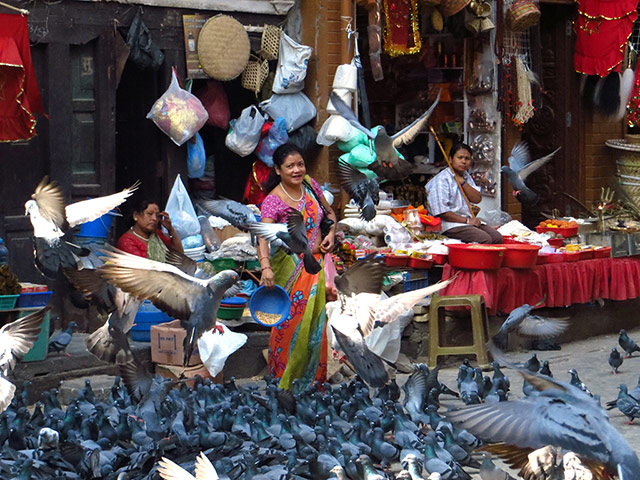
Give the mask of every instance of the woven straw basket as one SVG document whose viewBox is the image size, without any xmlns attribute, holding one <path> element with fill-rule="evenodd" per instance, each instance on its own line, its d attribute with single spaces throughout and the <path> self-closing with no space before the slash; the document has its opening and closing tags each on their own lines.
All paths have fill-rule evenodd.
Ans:
<svg viewBox="0 0 640 480">
<path fill-rule="evenodd" d="M 448 17 L 454 15 L 462 10 L 469 4 L 471 0 L 441 0 L 439 9 L 443 17 Z"/>
<path fill-rule="evenodd" d="M 267 60 L 274 60 L 278 58 L 281 32 L 282 32 L 281 28 L 275 25 L 265 24 L 261 39 L 261 47 L 260 53 L 262 57 Z"/>
<path fill-rule="evenodd" d="M 242 74 L 241 81 L 242 87 L 253 92 L 258 95 L 263 85 L 269 74 L 269 65 L 267 59 L 261 59 L 255 55 L 251 55 L 251 58 Z"/>
<path fill-rule="evenodd" d="M 536 3 L 532 0 L 515 0 L 506 13 L 507 22 L 511 30 L 519 32 L 525 31 L 538 23 L 540 19 L 541 13 Z"/>
<path fill-rule="evenodd" d="M 244 71 L 249 59 L 250 51 L 250 45 L 249 38 L 242 24 L 232 17 L 225 15 L 218 15 L 209 19 L 204 25 L 199 35 L 198 42 L 198 56 L 203 69 L 208 75 L 217 80 L 226 81 L 236 78 Z"/>
</svg>

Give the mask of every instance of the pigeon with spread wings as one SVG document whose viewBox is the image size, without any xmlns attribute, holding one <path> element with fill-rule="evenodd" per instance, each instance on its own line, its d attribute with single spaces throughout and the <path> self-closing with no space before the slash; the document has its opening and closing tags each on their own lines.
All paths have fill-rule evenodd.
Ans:
<svg viewBox="0 0 640 480">
<path fill-rule="evenodd" d="M 413 165 L 400 157 L 396 149 L 413 142 L 418 134 L 425 128 L 433 111 L 439 102 L 441 90 L 436 99 L 429 109 L 409 125 L 392 136 L 388 135 L 384 127 L 378 127 L 376 134 L 360 124 L 351 108 L 345 104 L 335 92 L 331 94 L 331 101 L 338 113 L 352 125 L 373 140 L 376 158 L 368 168 L 382 179 L 389 180 L 400 180 L 407 177 L 413 169 Z"/>
<path fill-rule="evenodd" d="M 182 326 L 188 331 L 184 341 L 184 367 L 188 363 L 197 341 L 204 332 L 212 329 L 216 323 L 217 312 L 225 292 L 239 280 L 239 274 L 232 270 L 225 270 L 208 279 L 200 279 L 186 274 L 175 266 L 132 255 L 114 249 L 105 253 L 106 263 L 97 270 L 102 276 L 119 288 L 139 298 L 148 299 L 157 307 L 174 318 L 180 319 Z"/>
<path fill-rule="evenodd" d="M 513 189 L 513 193 L 517 200 L 525 205 L 534 205 L 538 199 L 537 194 L 525 184 L 525 180 L 534 172 L 539 169 L 551 160 L 560 149 L 560 147 L 549 154 L 533 161 L 530 161 L 530 154 L 528 145 L 524 142 L 519 142 L 514 145 L 508 160 L 510 165 L 505 165 L 501 167 L 501 172 L 505 174 Z"/>
<path fill-rule="evenodd" d="M 181 467 L 181 466 L 164 457 L 158 462 L 158 473 L 163 480 L 218 480 L 219 477 L 213 465 L 202 451 L 195 461 L 195 476 L 192 475 Z"/>
<path fill-rule="evenodd" d="M 338 165 L 338 174 L 341 185 L 360 208 L 360 214 L 362 219 L 366 221 L 372 220 L 376 215 L 375 205 L 379 202 L 379 185 L 377 179 L 370 179 L 364 174 L 354 167 L 347 163 L 339 160 Z"/>
<path fill-rule="evenodd" d="M 248 227 L 251 232 L 261 237 L 270 242 L 279 239 L 284 242 L 288 249 L 293 253 L 303 255 L 303 264 L 305 269 L 308 273 L 313 275 L 318 273 L 321 269 L 320 265 L 313 255 L 310 247 L 303 215 L 298 211 L 294 209 L 290 209 L 288 215 L 287 224 L 258 222 L 249 223 Z"/>
</svg>

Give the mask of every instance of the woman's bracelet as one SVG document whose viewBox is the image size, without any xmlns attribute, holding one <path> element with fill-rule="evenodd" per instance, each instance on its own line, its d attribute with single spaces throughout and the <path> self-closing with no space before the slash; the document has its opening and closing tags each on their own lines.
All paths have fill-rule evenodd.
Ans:
<svg viewBox="0 0 640 480">
<path fill-rule="evenodd" d="M 272 270 L 270 266 L 265 266 L 267 267 L 261 267 L 261 270 Z"/>
</svg>

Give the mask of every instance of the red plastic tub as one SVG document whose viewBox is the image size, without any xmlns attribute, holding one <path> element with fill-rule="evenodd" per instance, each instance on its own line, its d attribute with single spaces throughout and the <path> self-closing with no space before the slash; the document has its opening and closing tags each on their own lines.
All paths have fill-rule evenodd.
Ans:
<svg viewBox="0 0 640 480">
<path fill-rule="evenodd" d="M 452 244 L 448 245 L 449 251 L 449 263 L 455 268 L 479 270 L 492 270 L 500 268 L 502 265 L 507 247 L 503 245 L 465 244 Z"/>
<path fill-rule="evenodd" d="M 537 233 L 552 232 L 558 234 L 565 238 L 576 236 L 578 233 L 578 226 L 572 227 L 561 228 L 541 227 L 537 226 L 536 229 Z"/>
<path fill-rule="evenodd" d="M 566 261 L 566 258 L 565 253 L 561 252 L 557 252 L 559 253 L 553 253 L 549 254 L 549 256 L 547 260 L 547 263 L 551 264 L 552 263 L 562 263 Z"/>
<path fill-rule="evenodd" d="M 433 263 L 437 265 L 442 265 L 448 262 L 448 255 L 444 254 L 428 254 L 428 255 Z"/>
<path fill-rule="evenodd" d="M 547 264 L 551 255 L 553 255 L 549 253 L 539 253 L 537 256 L 536 261 L 536 265 L 540 265 Z"/>
<path fill-rule="evenodd" d="M 411 257 L 408 264 L 409 266 L 410 267 L 418 269 L 428 269 L 432 267 L 433 263 L 432 261 L 426 259 L 415 257 Z"/>
<path fill-rule="evenodd" d="M 594 250 L 592 249 L 585 249 L 587 250 L 582 250 L 579 252 L 580 254 L 579 260 L 584 260 L 593 259 L 594 257 Z"/>
<path fill-rule="evenodd" d="M 505 244 L 506 249 L 504 256 L 503 266 L 513 268 L 528 269 L 533 267 L 537 263 L 538 251 L 542 248 L 536 245 L 522 244 L 514 244 Z"/>
<path fill-rule="evenodd" d="M 601 248 L 596 248 L 593 250 L 594 256 L 595 259 L 604 258 L 609 258 L 611 255 L 611 247 L 603 247 Z"/>
<path fill-rule="evenodd" d="M 551 238 L 547 240 L 547 241 L 550 247 L 551 246 L 557 248 L 559 248 L 563 246 L 564 239 L 562 238 Z"/>
<path fill-rule="evenodd" d="M 410 257 L 407 255 L 385 255 L 385 264 L 388 266 L 407 266 L 409 262 Z"/>
<path fill-rule="evenodd" d="M 570 252 L 564 252 L 566 262 L 575 262 L 580 260 L 580 252 L 578 251 L 572 251 Z"/>
</svg>

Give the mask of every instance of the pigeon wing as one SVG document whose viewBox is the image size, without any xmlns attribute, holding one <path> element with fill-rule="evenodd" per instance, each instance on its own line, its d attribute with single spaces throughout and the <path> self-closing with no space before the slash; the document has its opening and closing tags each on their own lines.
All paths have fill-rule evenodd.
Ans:
<svg viewBox="0 0 640 480">
<path fill-rule="evenodd" d="M 0 375 L 0 412 L 4 412 L 11 402 L 13 398 L 16 389 L 15 385 L 4 377 Z"/>
<path fill-rule="evenodd" d="M 90 299 L 102 312 L 109 313 L 113 312 L 116 308 L 115 300 L 116 292 L 116 287 L 108 283 L 105 279 L 101 277 L 95 269 L 85 269 L 79 270 L 71 268 L 64 270 L 65 276 L 70 280 L 74 287 Z"/>
<path fill-rule="evenodd" d="M 288 213 L 287 222 L 287 230 L 290 237 L 297 245 L 292 245 L 292 247 L 308 245 L 308 239 L 303 214 L 297 210 L 291 208 Z"/>
<path fill-rule="evenodd" d="M 346 120 L 353 126 L 362 132 L 370 138 L 374 140 L 375 136 L 369 129 L 361 125 L 356 116 L 350 107 L 334 92 L 331 92 L 330 99 L 332 104 L 340 116 L 341 116 Z"/>
<path fill-rule="evenodd" d="M 353 366 L 357 374 L 370 386 L 376 388 L 381 388 L 386 384 L 389 379 L 388 374 L 380 357 L 376 355 L 368 349 L 361 334 L 358 330 L 355 334 L 359 334 L 359 338 L 353 338 L 343 333 L 334 325 L 332 325 L 332 330 L 341 349 L 345 354 Z"/>
<path fill-rule="evenodd" d="M 384 261 L 381 257 L 377 257 L 376 254 L 371 254 L 363 259 L 358 261 L 343 273 L 335 278 L 335 284 L 340 293 L 348 296 L 352 294 L 367 293 L 380 293 L 382 290 L 384 276 L 386 272 Z"/>
<path fill-rule="evenodd" d="M 435 100 L 428 110 L 421 115 L 409 125 L 402 129 L 391 137 L 393 141 L 393 146 L 396 148 L 412 143 L 420 132 L 425 128 L 433 111 L 439 102 L 442 91 L 442 89 L 440 89 Z"/>
<path fill-rule="evenodd" d="M 202 451 L 196 459 L 195 471 L 195 475 L 197 480 L 219 480 L 219 477 L 214 467 L 211 462 Z"/>
<path fill-rule="evenodd" d="M 65 205 L 64 196 L 61 190 L 58 186 L 56 182 L 49 182 L 48 178 L 46 175 L 31 196 L 37 204 L 39 212 L 44 218 L 53 222 L 60 230 L 65 230 L 69 227 L 65 213 Z"/>
<path fill-rule="evenodd" d="M 188 472 L 180 466 L 172 461 L 165 457 L 162 457 L 158 464 L 158 473 L 163 480 L 197 480 L 206 478 L 208 477 L 195 477 Z M 218 478 L 217 476 L 210 478 Z"/>
<path fill-rule="evenodd" d="M 518 172 L 518 176 L 524 181 L 527 177 L 550 161 L 561 148 L 557 148 L 556 150 L 549 154 L 545 156 L 535 160 L 529 163 L 523 168 Z"/>
<path fill-rule="evenodd" d="M 179 269 L 183 272 L 190 276 L 195 276 L 197 269 L 197 262 L 184 254 L 172 248 L 167 251 L 166 258 L 166 263 L 173 265 Z"/>
<path fill-rule="evenodd" d="M 349 195 L 352 198 L 360 204 L 364 199 L 366 189 L 365 185 L 369 178 L 363 173 L 351 165 L 342 161 L 338 161 L 338 177 L 341 185 Z"/>
<path fill-rule="evenodd" d="M 130 197 L 139 186 L 141 182 L 136 182 L 134 185 L 119 192 L 110 195 L 82 201 L 68 205 L 65 210 L 67 221 L 71 227 L 95 220 L 123 203 L 126 199 Z"/>
<path fill-rule="evenodd" d="M 510 155 L 508 160 L 509 166 L 516 173 L 523 169 L 529 162 L 530 156 L 529 148 L 526 142 L 521 142 L 516 143 L 513 147 Z"/>
<path fill-rule="evenodd" d="M 128 392 L 131 396 L 139 400 L 145 397 L 150 392 L 153 381 L 153 376 L 149 370 L 144 364 L 138 364 L 135 360 L 120 366 L 120 373 Z"/>
<path fill-rule="evenodd" d="M 547 318 L 536 315 L 527 315 L 519 326 L 518 329 L 518 333 L 524 336 L 534 337 L 543 339 L 556 337 L 565 331 L 569 325 L 568 318 L 555 319 Z"/>
<path fill-rule="evenodd" d="M 270 242 L 272 242 L 280 238 L 278 234 L 287 232 L 287 227 L 285 224 L 277 223 L 252 222 L 248 225 L 248 229 L 254 234 L 261 237 Z"/>
<path fill-rule="evenodd" d="M 187 320 L 192 314 L 190 300 L 204 294 L 207 287 L 207 280 L 198 279 L 187 275 L 174 266 L 140 257 L 114 249 L 110 251 L 104 251 L 106 263 L 98 269 L 99 273 L 111 283 L 136 297 L 150 300 L 154 305 L 174 318 Z"/>
<path fill-rule="evenodd" d="M 16 357 L 21 357 L 30 350 L 40 334 L 42 321 L 48 309 L 44 308 L 24 317 L 23 317 L 0 328 L 0 371 L 5 374 L 14 367 L 16 361 Z"/>
</svg>

